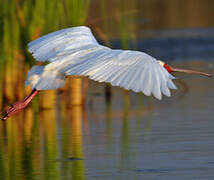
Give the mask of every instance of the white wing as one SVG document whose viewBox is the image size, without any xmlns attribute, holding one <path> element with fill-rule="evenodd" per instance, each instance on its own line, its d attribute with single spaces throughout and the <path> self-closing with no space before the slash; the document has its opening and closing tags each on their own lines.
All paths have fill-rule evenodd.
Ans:
<svg viewBox="0 0 214 180">
<path fill-rule="evenodd" d="M 67 75 L 76 75 L 87 76 L 91 79 L 101 82 L 108 82 L 115 86 L 119 86 L 129 90 L 130 89 L 136 92 L 142 92 L 146 95 L 150 95 L 153 94 L 156 98 L 161 99 L 162 93 L 167 96 L 170 96 L 170 89 L 176 89 L 176 87 L 172 81 L 173 77 L 158 63 L 156 59 L 142 52 L 125 50 L 115 50 L 99 45 L 93 36 L 89 28 L 85 27 L 78 27 L 66 29 L 49 34 L 34 41 L 29 44 L 29 49 L 38 60 L 45 61 L 50 61 L 51 63 L 46 66 L 41 74 L 43 79 L 34 84 L 34 88 L 39 90 L 44 89 L 56 89 L 58 82 L 57 78 L 54 86 L 54 81 L 43 83 L 45 77 L 50 78 L 51 74 L 59 76 L 59 77 Z M 28 75 L 28 82 L 30 79 Z"/>
<path fill-rule="evenodd" d="M 92 34 L 90 29 L 88 27 L 82 26 L 78 26 L 80 27 L 76 27 L 64 29 L 48 34 L 37 39 L 33 41 L 28 44 L 28 49 L 32 54 L 35 59 L 39 61 L 48 61 L 52 62 L 57 55 L 63 51 L 70 50 L 74 52 L 77 52 L 79 47 L 80 48 L 93 44 L 94 45 L 98 45 L 97 41 L 96 40 Z"/>
<path fill-rule="evenodd" d="M 146 95 L 150 95 L 153 94 L 156 98 L 161 99 L 161 93 L 167 96 L 170 96 L 170 92 L 169 88 L 176 89 L 176 87 L 172 81 L 173 77 L 152 57 L 144 53 L 136 51 L 132 51 L 114 50 L 103 48 L 101 48 L 96 51 L 94 51 L 80 57 L 79 58 L 79 64 L 76 60 L 74 63 L 68 64 L 60 70 L 67 75 L 77 75 L 88 76 L 89 78 L 99 82 L 108 82 L 115 86 L 119 86 L 129 90 L 130 89 L 136 92 L 142 92 Z M 55 63 L 58 64 L 58 62 Z"/>
</svg>

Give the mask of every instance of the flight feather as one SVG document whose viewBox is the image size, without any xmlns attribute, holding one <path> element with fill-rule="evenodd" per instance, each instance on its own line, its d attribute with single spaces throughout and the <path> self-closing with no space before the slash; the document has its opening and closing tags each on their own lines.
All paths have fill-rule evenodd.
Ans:
<svg viewBox="0 0 214 180">
<path fill-rule="evenodd" d="M 146 95 L 152 95 L 158 99 L 162 99 L 162 94 L 170 97 L 170 89 L 175 89 L 176 87 L 172 81 L 173 77 L 164 67 L 160 65 L 156 59 L 145 53 L 137 51 L 111 49 L 99 44 L 94 37 L 91 31 L 88 27 L 80 26 L 82 27 L 76 27 L 60 30 L 49 34 L 33 41 L 28 44 L 29 50 L 37 61 L 49 61 L 49 64 L 42 68 L 32 68 L 28 75 L 26 84 L 30 84 L 35 88 L 39 90 L 51 89 L 55 89 L 62 86 L 64 83 L 64 77 L 70 75 L 75 75 L 86 76 L 93 80 L 100 82 L 106 82 L 110 83 L 114 86 L 119 86 L 123 88 L 137 92 L 142 92 Z"/>
</svg>

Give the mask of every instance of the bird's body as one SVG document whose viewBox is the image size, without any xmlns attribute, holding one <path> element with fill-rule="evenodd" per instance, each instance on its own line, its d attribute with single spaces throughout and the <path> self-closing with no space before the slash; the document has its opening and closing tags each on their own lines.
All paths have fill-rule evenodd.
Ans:
<svg viewBox="0 0 214 180">
<path fill-rule="evenodd" d="M 130 89 L 136 92 L 142 92 L 147 95 L 153 94 L 156 98 L 161 99 L 161 93 L 165 94 L 166 96 L 170 96 L 169 88 L 175 89 L 176 88 L 172 81 L 173 77 L 169 74 L 165 68 L 161 66 L 155 58 L 143 52 L 126 50 L 114 50 L 101 45 L 96 41 L 89 28 L 83 26 L 81 27 L 77 27 L 65 29 L 49 34 L 29 43 L 29 50 L 37 61 L 49 61 L 50 64 L 43 66 L 34 66 L 28 74 L 26 85 L 30 84 L 34 90 L 34 88 L 40 90 L 54 89 L 64 86 L 65 76 L 79 75 L 80 76 L 86 76 L 93 80 L 101 82 L 108 82 L 115 86 L 119 86 L 129 90 Z"/>
<path fill-rule="evenodd" d="M 63 86 L 67 76 L 85 76 L 93 80 L 100 82 L 106 82 L 110 83 L 114 86 L 119 86 L 123 88 L 137 92 L 142 92 L 146 95 L 152 95 L 158 99 L 162 99 L 162 94 L 170 97 L 170 89 L 176 89 L 176 87 L 172 81 L 173 77 L 170 73 L 176 71 L 188 72 L 188 70 L 181 70 L 173 68 L 145 53 L 137 51 L 125 50 L 114 50 L 99 44 L 96 40 L 88 27 L 83 26 L 79 27 L 76 27 L 64 29 L 48 34 L 29 43 L 29 50 L 37 61 L 44 62 L 48 60 L 49 64 L 42 66 L 33 66 L 29 72 L 25 84 L 31 86 L 33 90 L 29 97 L 23 101 L 19 102 L 23 108 L 29 103 L 29 99 L 32 100 L 32 96 L 34 97 L 37 92 L 41 90 L 56 89 Z M 13 107 L 4 114 L 2 119 L 6 119 L 13 114 L 12 111 L 17 112 L 17 107 Z M 191 73 L 200 74 L 208 76 L 213 76 L 210 74 L 203 73 L 201 72 L 191 71 Z"/>
</svg>

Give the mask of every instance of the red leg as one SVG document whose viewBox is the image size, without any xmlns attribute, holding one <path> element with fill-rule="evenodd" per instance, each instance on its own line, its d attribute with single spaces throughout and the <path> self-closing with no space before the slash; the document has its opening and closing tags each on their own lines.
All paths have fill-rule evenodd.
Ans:
<svg viewBox="0 0 214 180">
<path fill-rule="evenodd" d="M 32 100 L 37 94 L 39 91 L 35 89 L 32 90 L 32 91 L 24 100 L 16 102 L 12 105 L 12 107 L 7 110 L 6 111 L 2 113 L 2 115 L 1 119 L 4 120 L 5 120 L 11 116 L 23 110 Z"/>
</svg>

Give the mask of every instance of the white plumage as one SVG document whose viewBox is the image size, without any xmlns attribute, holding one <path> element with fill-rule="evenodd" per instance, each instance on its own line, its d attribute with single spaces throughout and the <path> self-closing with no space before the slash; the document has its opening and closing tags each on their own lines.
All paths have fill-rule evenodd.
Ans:
<svg viewBox="0 0 214 180">
<path fill-rule="evenodd" d="M 33 41 L 28 44 L 29 50 L 37 61 L 49 61 L 50 63 L 45 66 L 35 66 L 29 71 L 27 79 L 25 83 L 26 85 L 30 84 L 34 88 L 38 90 L 56 89 L 62 87 L 65 81 L 65 76 L 74 75 L 86 76 L 98 82 L 108 82 L 115 86 L 119 86 L 129 90 L 130 89 L 136 92 L 142 92 L 148 96 L 152 94 L 158 99 L 161 99 L 162 93 L 167 96 L 170 96 L 170 89 L 176 89 L 176 87 L 172 81 L 173 76 L 168 73 L 166 69 L 159 64 L 157 60 L 149 55 L 142 52 L 126 50 L 115 50 L 99 45 L 88 27 L 80 26 L 82 27 L 76 27 L 64 29 L 51 33 Z"/>
</svg>

